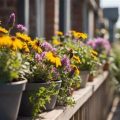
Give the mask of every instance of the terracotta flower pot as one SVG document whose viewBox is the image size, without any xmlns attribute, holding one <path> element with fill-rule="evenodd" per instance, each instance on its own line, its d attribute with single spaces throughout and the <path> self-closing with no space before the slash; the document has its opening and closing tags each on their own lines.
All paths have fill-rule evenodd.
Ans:
<svg viewBox="0 0 120 120">
<path fill-rule="evenodd" d="M 88 82 L 92 82 L 94 78 L 94 75 L 93 74 L 89 74 Z"/>
<path fill-rule="evenodd" d="M 20 81 L 7 84 L 1 84 L 0 87 L 0 120 L 16 120 L 17 118 L 20 104 L 22 95 L 22 93 L 25 89 L 26 84 L 27 80 L 23 80 L 25 81 Z"/>
<path fill-rule="evenodd" d="M 103 71 L 108 71 L 109 69 L 109 62 L 105 62 L 103 66 Z"/>
</svg>

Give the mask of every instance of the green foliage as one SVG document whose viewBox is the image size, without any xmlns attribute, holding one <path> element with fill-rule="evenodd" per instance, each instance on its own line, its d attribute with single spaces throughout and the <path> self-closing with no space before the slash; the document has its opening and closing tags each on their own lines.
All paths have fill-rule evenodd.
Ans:
<svg viewBox="0 0 120 120">
<path fill-rule="evenodd" d="M 32 114 L 33 117 L 37 117 L 38 113 L 42 112 L 43 109 L 46 109 L 46 104 L 50 102 L 51 98 L 53 95 L 57 95 L 58 94 L 58 90 L 56 90 L 56 85 L 58 85 L 53 82 L 49 84 L 48 87 L 41 87 L 36 91 L 31 94 L 29 98 L 30 103 L 33 105 L 33 109 Z"/>
<path fill-rule="evenodd" d="M 76 103 L 75 102 L 72 96 L 71 97 L 72 92 L 72 88 L 71 90 L 73 83 L 73 79 L 67 78 L 63 80 L 62 81 L 62 82 L 60 90 L 58 96 L 57 103 L 60 105 L 68 105 L 72 106 Z"/>
<path fill-rule="evenodd" d="M 112 55 L 111 53 L 112 59 L 111 57 L 112 61 L 111 59 L 112 62 L 110 66 L 110 68 L 111 72 L 118 82 L 120 83 L 120 46 L 119 48 L 120 43 L 116 43 L 113 48 L 112 51 Z"/>
<path fill-rule="evenodd" d="M 2 49 L 0 51 L 0 83 L 4 83 L 8 82 L 17 81 L 20 79 L 24 79 L 24 72 L 25 68 L 22 66 L 25 66 L 23 63 L 22 57 L 20 53 L 14 53 L 16 54 L 12 53 L 8 48 L 8 50 Z"/>
</svg>

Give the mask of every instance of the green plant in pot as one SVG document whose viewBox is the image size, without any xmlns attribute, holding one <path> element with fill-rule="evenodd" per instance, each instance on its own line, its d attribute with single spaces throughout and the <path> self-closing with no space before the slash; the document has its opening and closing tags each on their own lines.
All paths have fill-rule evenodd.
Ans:
<svg viewBox="0 0 120 120">
<path fill-rule="evenodd" d="M 58 32 L 57 31 L 57 35 L 53 37 L 53 44 L 57 49 L 57 51 L 61 57 L 61 62 L 62 64 L 60 68 L 60 74 L 62 82 L 60 91 L 59 92 L 58 99 L 57 101 L 58 105 L 68 105 L 72 106 L 75 102 L 72 96 L 73 91 L 80 88 L 80 84 L 81 80 L 79 75 L 79 71 L 76 65 L 73 64 L 71 58 L 71 48 L 73 48 L 69 45 L 73 45 L 69 42 L 71 42 L 71 36 L 66 36 L 62 34 L 64 33 Z"/>
<path fill-rule="evenodd" d="M 81 61 L 79 65 L 79 69 L 81 70 L 81 76 L 84 82 L 83 83 L 81 86 L 81 87 L 85 87 L 86 82 L 88 81 L 89 75 L 95 71 L 97 66 L 97 65 L 101 64 L 99 62 L 98 53 L 90 47 L 86 45 L 82 45 L 82 47 L 81 45 L 77 52 L 77 54 L 80 58 L 80 62 Z"/>
<path fill-rule="evenodd" d="M 111 47 L 110 43 L 107 39 L 100 37 L 96 38 L 92 39 L 94 40 L 89 40 L 87 41 L 87 45 L 91 46 L 94 50 L 98 52 L 98 54 L 100 61 L 103 66 L 103 70 L 108 70 L 109 66 L 109 61 L 110 63 L 109 59 Z"/>
<path fill-rule="evenodd" d="M 23 48 L 23 42 L 14 35 L 11 35 L 10 33 L 14 26 L 15 22 L 15 15 L 13 12 L 10 17 L 9 24 L 8 23 L 9 30 L 6 29 L 1 26 L 0 27 L 0 119 L 3 120 L 16 120 L 17 118 L 18 113 L 21 99 L 22 95 L 22 93 L 25 89 L 26 83 L 27 81 L 25 75 L 28 70 L 27 66 L 29 66 L 29 65 L 25 58 L 26 56 L 26 55 L 21 53 L 21 51 Z"/>
<path fill-rule="evenodd" d="M 31 71 L 27 77 L 28 77 L 28 83 L 26 87 L 26 90 L 23 95 L 22 104 L 21 102 L 20 116 L 30 116 L 37 117 L 38 114 L 45 110 L 51 110 L 55 107 L 57 96 L 58 93 L 61 85 L 61 81 L 59 73 L 59 69 L 61 65 L 61 61 L 55 50 L 51 45 L 51 44 L 45 41 L 44 42 L 36 39 L 35 41 L 31 41 L 33 42 L 37 41 L 35 42 L 38 44 L 31 44 L 31 49 L 34 47 L 37 48 L 37 47 L 41 49 L 41 52 L 33 52 L 33 50 L 31 50 L 30 49 L 31 53 L 28 58 L 30 65 L 30 69 Z M 34 46 L 36 45 L 36 47 Z"/>
<path fill-rule="evenodd" d="M 95 51 L 90 47 L 84 43 L 84 41 L 87 37 L 88 36 L 84 33 L 76 32 L 77 31 L 72 31 L 65 36 L 60 35 L 54 38 L 53 43 L 56 43 L 56 46 L 61 46 L 61 50 L 62 48 L 64 51 L 61 52 L 65 53 L 65 51 L 66 48 L 66 51 L 69 51 L 67 52 L 66 53 L 68 54 L 71 62 L 71 64 L 73 64 L 77 66 L 80 72 L 80 75 L 82 80 L 81 87 L 85 87 L 85 85 L 88 79 L 89 75 L 89 73 L 93 72 L 93 70 L 94 72 L 97 65 L 98 63 L 99 65 L 99 61 L 97 52 Z M 63 41 L 62 43 L 61 39 L 62 38 L 64 38 L 64 40 L 62 39 Z M 58 38 L 58 42 L 56 42 L 57 40 Z"/>
</svg>

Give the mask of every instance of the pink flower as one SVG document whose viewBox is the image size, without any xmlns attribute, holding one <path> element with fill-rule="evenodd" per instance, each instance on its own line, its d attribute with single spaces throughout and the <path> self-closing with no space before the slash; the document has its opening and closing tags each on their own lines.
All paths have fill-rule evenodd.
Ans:
<svg viewBox="0 0 120 120">
<path fill-rule="evenodd" d="M 86 44 L 92 47 L 93 48 L 97 47 L 96 46 L 95 41 L 93 40 L 88 40 Z"/>
<path fill-rule="evenodd" d="M 28 31 L 27 30 L 27 28 L 21 24 L 18 24 L 16 27 L 19 31 L 24 32 Z"/>
</svg>

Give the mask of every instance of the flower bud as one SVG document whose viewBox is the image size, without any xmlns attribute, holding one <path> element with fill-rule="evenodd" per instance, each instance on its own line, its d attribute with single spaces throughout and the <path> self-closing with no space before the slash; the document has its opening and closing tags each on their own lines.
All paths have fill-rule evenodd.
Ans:
<svg viewBox="0 0 120 120">
<path fill-rule="evenodd" d="M 14 27 L 15 23 L 15 13 L 12 13 L 9 18 L 8 23 L 8 28 L 10 28 Z"/>
</svg>

